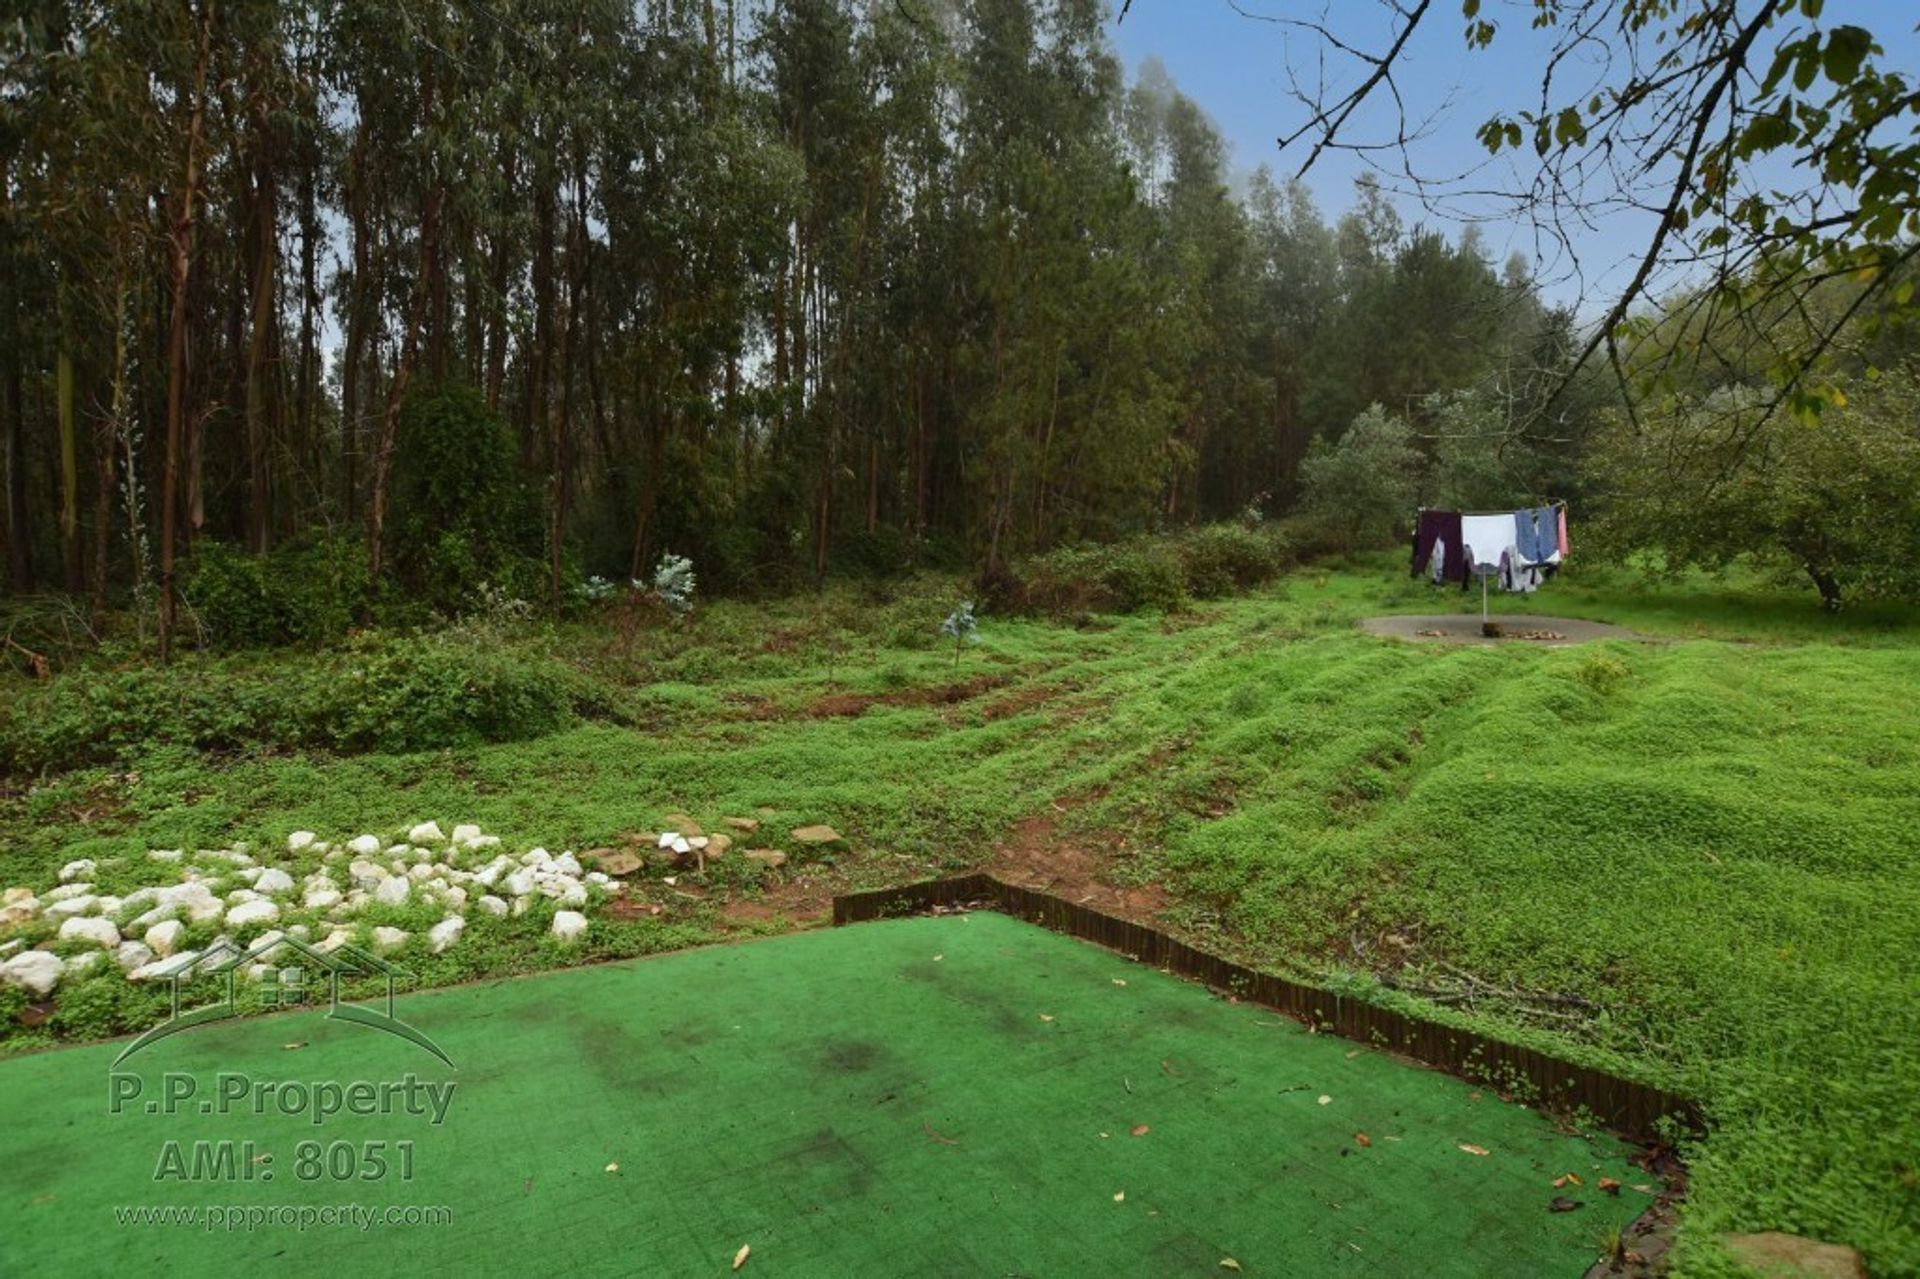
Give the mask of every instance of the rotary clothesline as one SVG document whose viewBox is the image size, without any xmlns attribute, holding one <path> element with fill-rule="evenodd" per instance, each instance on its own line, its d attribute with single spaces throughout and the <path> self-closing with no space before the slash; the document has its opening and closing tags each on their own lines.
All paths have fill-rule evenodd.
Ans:
<svg viewBox="0 0 1920 1279">
<path fill-rule="evenodd" d="M 1481 582 L 1483 625 L 1488 619 L 1488 579 L 1497 575 L 1503 590 L 1531 593 L 1547 577 L 1553 575 L 1568 554 L 1566 502 L 1558 501 L 1545 505 L 1501 512 L 1466 512 L 1421 508 L 1417 513 L 1413 542 L 1412 577 L 1429 573 L 1436 584 L 1458 579 L 1464 591 L 1475 576 Z"/>
</svg>

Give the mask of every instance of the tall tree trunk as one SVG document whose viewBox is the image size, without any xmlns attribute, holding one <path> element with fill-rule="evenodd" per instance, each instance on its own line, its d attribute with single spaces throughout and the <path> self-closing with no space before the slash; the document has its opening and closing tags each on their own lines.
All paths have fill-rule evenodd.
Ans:
<svg viewBox="0 0 1920 1279">
<path fill-rule="evenodd" d="M 503 225 L 496 224 L 492 242 L 485 383 L 485 393 L 489 409 L 498 414 L 503 394 L 508 340 L 507 305 L 511 274 L 511 237 Z M 503 186 L 502 209 L 511 207 L 514 198 L 517 152 L 504 130 L 498 150 Z"/>
<path fill-rule="evenodd" d="M 375 231 L 369 209 L 366 134 L 363 126 L 357 130 L 348 169 L 347 198 L 353 260 L 341 386 L 341 441 L 343 484 L 343 507 L 347 521 L 355 520 L 358 510 L 358 459 L 363 430 L 361 419 L 362 364 L 370 327 L 368 314 L 372 290 Z"/>
<path fill-rule="evenodd" d="M 170 659 L 176 609 L 175 553 L 180 459 L 183 443 L 187 365 L 187 308 L 193 249 L 194 211 L 212 29 L 216 12 L 216 0 L 203 0 L 198 32 L 194 89 L 188 104 L 189 116 L 184 173 L 172 230 L 172 308 L 169 326 L 167 427 L 163 476 L 159 627 L 160 658 L 163 663 Z"/>
<path fill-rule="evenodd" d="M 252 300 L 246 368 L 245 416 L 249 485 L 246 529 L 249 548 L 258 555 L 269 550 L 272 522 L 272 461 L 277 430 L 272 335 L 278 323 L 275 287 L 278 279 L 276 187 L 269 160 L 267 138 L 255 137 L 258 149 L 253 207 L 254 272 L 251 290 Z"/>
<path fill-rule="evenodd" d="M 59 526 L 64 585 L 68 593 L 78 595 L 84 588 L 84 581 L 78 518 L 79 490 L 77 434 L 73 361 L 63 332 L 56 360 L 56 388 L 59 435 L 60 487 Z"/>
<path fill-rule="evenodd" d="M 105 615 L 108 592 L 108 575 L 116 453 L 126 432 L 126 293 L 125 268 L 123 263 L 115 269 L 113 359 L 109 413 L 96 430 L 96 489 L 94 507 L 94 539 L 91 592 L 93 617 L 98 620 Z"/>
<path fill-rule="evenodd" d="M 33 590 L 33 579 L 24 449 L 23 373 L 20 337 L 18 289 L 9 289 L 5 301 L 5 342 L 0 345 L 0 381 L 5 382 L 0 394 L 0 467 L 5 472 L 5 536 L 10 590 L 20 594 Z M 6 157 L 0 155 L 0 198 L 7 199 L 6 212 L 10 223 L 14 212 Z"/>
<path fill-rule="evenodd" d="M 294 425 L 297 454 L 309 476 L 309 494 L 324 473 L 324 463 L 315 426 L 315 407 L 318 394 L 319 361 L 315 330 L 315 316 L 321 302 L 317 281 L 317 255 L 321 229 L 318 216 L 314 158 L 302 166 L 299 188 L 301 228 L 301 308 L 295 388 Z M 289 492 L 290 501 L 297 496 Z"/>
</svg>

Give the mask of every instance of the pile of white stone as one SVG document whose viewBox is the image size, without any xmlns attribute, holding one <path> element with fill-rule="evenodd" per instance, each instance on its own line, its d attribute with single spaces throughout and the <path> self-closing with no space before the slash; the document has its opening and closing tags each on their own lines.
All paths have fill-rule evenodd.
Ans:
<svg viewBox="0 0 1920 1279">
<path fill-rule="evenodd" d="M 589 926 L 583 910 L 599 895 L 617 894 L 624 886 L 600 870 L 586 870 L 571 851 L 555 855 L 540 847 L 516 856 L 500 851 L 501 841 L 472 824 L 455 825 L 450 836 L 430 820 L 408 829 L 404 839 L 388 841 L 367 833 L 335 846 L 306 830 L 292 833 L 278 865 L 263 865 L 242 845 L 217 850 L 152 850 L 146 856 L 158 879 L 120 897 L 95 890 L 96 860 L 78 859 L 61 868 L 58 885 L 42 890 L 11 886 L 0 900 L 0 980 L 40 997 L 110 961 L 136 982 L 182 974 L 203 953 L 228 958 L 233 945 L 249 947 L 290 935 L 326 953 L 358 939 L 365 925 L 355 919 L 370 907 L 431 903 L 443 917 L 426 932 L 430 953 L 440 954 L 459 943 L 471 910 L 516 918 L 544 901 L 557 906 L 549 930 L 563 944 L 578 942 Z M 367 931 L 372 951 L 389 954 L 410 942 L 408 931 L 382 925 Z M 188 924 L 218 923 L 220 935 L 204 953 L 180 949 Z M 58 926 L 54 941 L 32 949 L 12 932 L 43 932 L 49 924 Z M 262 963 L 250 971 L 258 977 L 270 966 Z"/>
</svg>

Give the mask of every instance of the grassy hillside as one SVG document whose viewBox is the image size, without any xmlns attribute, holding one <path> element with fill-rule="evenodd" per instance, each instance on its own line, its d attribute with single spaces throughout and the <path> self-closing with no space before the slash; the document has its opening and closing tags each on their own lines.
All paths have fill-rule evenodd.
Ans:
<svg viewBox="0 0 1920 1279">
<path fill-rule="evenodd" d="M 1920 617 L 1896 611 L 1828 619 L 1801 595 L 1698 579 L 1652 589 L 1626 574 L 1572 577 L 1511 608 L 1598 618 L 1639 628 L 1661 642 L 1564 649 L 1426 647 L 1364 637 L 1351 624 L 1369 613 L 1478 608 L 1456 592 L 1429 592 L 1384 558 L 1302 571 L 1255 595 L 1173 615 L 1091 620 L 1081 627 L 988 619 L 957 663 L 934 633 L 958 588 L 927 582 L 897 594 L 705 609 L 687 630 L 646 633 L 629 651 L 593 628 L 509 639 L 595 687 L 590 715 L 537 738 L 400 754 L 163 747 L 14 784 L 0 801 L 0 882 L 44 884 L 63 861 L 246 839 L 270 848 L 299 828 L 334 838 L 431 819 L 478 822 L 516 847 L 593 848 L 682 810 L 705 820 L 759 810 L 769 831 L 821 820 L 847 834 L 854 851 L 767 882 L 716 870 L 708 887 L 768 899 L 776 928 L 795 879 L 880 883 L 990 862 L 1023 819 L 1049 818 L 1038 848 L 1083 851 L 1116 883 L 1164 886 L 1166 918 L 1212 945 L 1392 1001 L 1415 1000 L 1701 1096 L 1714 1129 L 1687 1152 L 1695 1174 L 1679 1259 L 1689 1271 L 1717 1270 L 1713 1231 L 1780 1228 L 1852 1244 L 1888 1274 L 1920 1263 L 1920 712 Z M 590 956 L 682 945 L 730 926 L 714 892 L 695 902 L 655 883 L 661 917 L 598 925 Z M 556 955 L 505 930 L 486 947 L 413 960 L 429 981 L 553 962 Z M 13 1033 L 12 1046 L 112 1029 L 109 1012 Z"/>
</svg>

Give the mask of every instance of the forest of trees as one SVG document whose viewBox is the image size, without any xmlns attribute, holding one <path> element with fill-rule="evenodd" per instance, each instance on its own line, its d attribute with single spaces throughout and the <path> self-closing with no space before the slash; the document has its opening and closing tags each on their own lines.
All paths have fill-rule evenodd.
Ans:
<svg viewBox="0 0 1920 1279">
<path fill-rule="evenodd" d="M 1477 239 L 1408 226 L 1370 186 L 1329 226 L 1303 186 L 1235 174 L 1217 129 L 1154 65 L 1129 86 L 1106 42 L 1102 0 L 524 0 L 185 0 L 155 4 L 43 0 L 7 30 L 0 173 L 5 200 L 0 339 L 8 587 L 169 606 L 165 584 L 211 542 L 258 554 L 317 537 L 353 540 L 376 580 L 389 574 L 399 522 L 508 528 L 533 599 L 585 574 L 636 575 L 666 552 L 689 554 L 716 586 L 807 582 L 831 571 L 924 562 L 975 566 L 1057 543 L 1288 505 L 1311 441 L 1334 437 L 1373 403 L 1419 423 L 1438 394 L 1475 388 L 1510 407 L 1538 394 L 1573 342 L 1574 320 L 1541 304 L 1521 263 L 1493 264 Z M 468 454 L 508 459 L 511 510 L 398 509 L 444 489 L 396 474 Z M 437 454 L 405 425 L 450 388 Z"/>
</svg>

